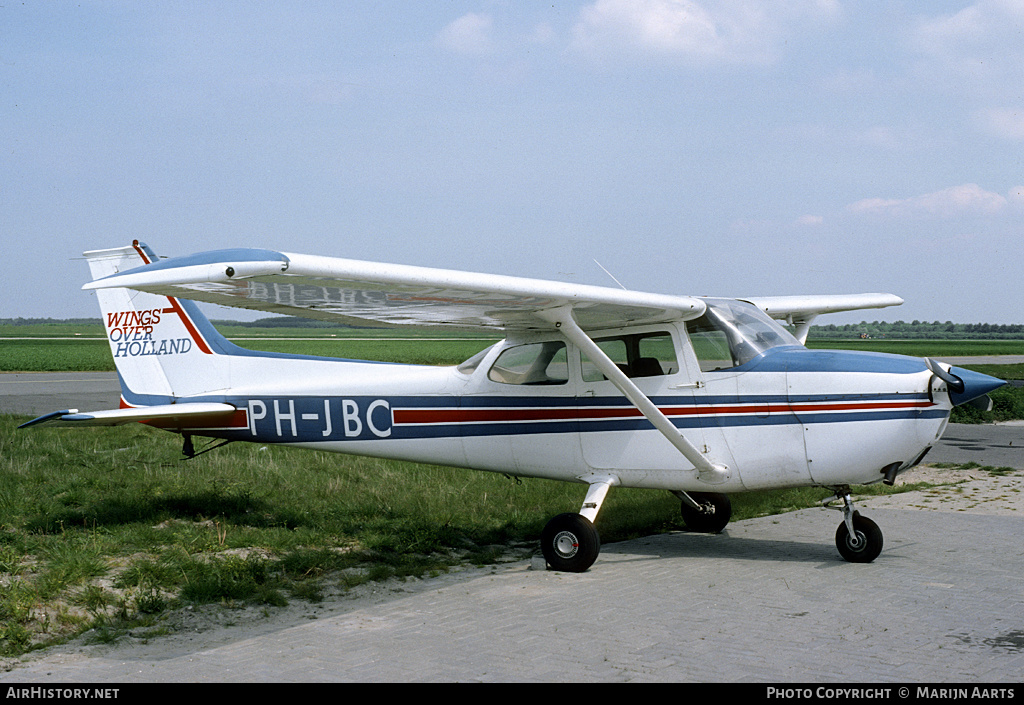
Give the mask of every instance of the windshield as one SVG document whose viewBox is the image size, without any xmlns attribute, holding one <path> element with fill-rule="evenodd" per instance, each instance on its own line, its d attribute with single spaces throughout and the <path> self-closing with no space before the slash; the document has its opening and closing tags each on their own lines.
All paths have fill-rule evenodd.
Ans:
<svg viewBox="0 0 1024 705">
<path fill-rule="evenodd" d="M 801 345 L 787 330 L 755 306 L 741 301 L 725 299 L 705 299 L 707 310 L 703 316 L 687 323 L 687 329 L 702 371 L 720 370 L 743 365 L 772 347 Z"/>
</svg>

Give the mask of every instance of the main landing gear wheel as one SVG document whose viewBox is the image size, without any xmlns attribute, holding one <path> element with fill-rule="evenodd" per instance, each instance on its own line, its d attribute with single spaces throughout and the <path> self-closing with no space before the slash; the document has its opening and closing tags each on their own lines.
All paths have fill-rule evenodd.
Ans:
<svg viewBox="0 0 1024 705">
<path fill-rule="evenodd" d="M 684 498 L 681 502 L 681 514 L 687 528 L 691 531 L 699 533 L 719 533 L 726 527 L 731 517 L 731 501 L 727 495 L 718 493 L 689 492 L 689 496 L 700 508 L 693 508 Z"/>
<path fill-rule="evenodd" d="M 883 547 L 883 538 L 881 530 L 872 520 L 861 516 L 859 512 L 855 511 L 852 518 L 853 528 L 853 533 L 848 529 L 846 521 L 842 522 L 839 526 L 836 533 L 836 544 L 840 553 L 845 560 L 856 563 L 868 563 L 874 560 L 880 553 Z"/>
<path fill-rule="evenodd" d="M 598 533 L 593 523 L 581 514 L 566 513 L 554 517 L 543 530 L 541 544 L 543 554 L 549 566 L 555 570 L 569 572 L 584 572 L 593 564 L 599 554 L 600 542 Z"/>
</svg>

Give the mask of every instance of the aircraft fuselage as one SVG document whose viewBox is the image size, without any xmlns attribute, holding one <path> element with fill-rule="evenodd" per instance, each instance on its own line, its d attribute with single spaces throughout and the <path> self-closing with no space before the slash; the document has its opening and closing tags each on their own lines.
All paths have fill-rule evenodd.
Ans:
<svg viewBox="0 0 1024 705">
<path fill-rule="evenodd" d="M 644 335 L 665 347 L 664 373 L 632 379 L 699 451 L 729 470 L 723 483 L 699 480 L 693 468 L 609 381 L 594 373 L 578 350 L 552 336 L 529 335 L 500 342 L 468 366 L 436 367 L 277 357 L 218 357 L 233 385 L 228 394 L 198 388 L 182 401 L 225 401 L 239 410 L 227 421 L 208 428 L 176 429 L 193 434 L 264 443 L 282 443 L 338 452 L 472 468 L 518 475 L 587 482 L 595 474 L 614 473 L 622 486 L 675 490 L 728 492 L 809 485 L 836 486 L 880 481 L 886 467 L 912 467 L 943 432 L 951 406 L 944 386 L 920 359 L 893 355 L 809 350 L 800 346 L 782 346 L 767 351 L 742 365 L 720 370 L 701 370 L 683 325 L 630 329 L 628 335 Z M 495 373 L 496 363 L 508 350 L 542 348 L 546 342 L 560 347 L 554 377 L 534 382 L 504 378 Z"/>
</svg>

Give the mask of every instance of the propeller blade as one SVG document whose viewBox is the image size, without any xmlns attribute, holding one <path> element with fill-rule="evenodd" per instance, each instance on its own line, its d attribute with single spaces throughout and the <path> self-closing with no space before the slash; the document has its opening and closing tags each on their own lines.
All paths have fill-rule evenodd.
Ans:
<svg viewBox="0 0 1024 705">
<path fill-rule="evenodd" d="M 950 391 L 958 394 L 963 393 L 965 389 L 965 385 L 962 379 L 961 379 L 942 367 L 935 360 L 925 357 L 925 362 L 931 372 L 941 379 L 946 382 Z"/>
<path fill-rule="evenodd" d="M 984 412 L 992 411 L 993 407 L 993 399 L 988 395 L 986 394 L 969 401 L 965 403 Z"/>
</svg>

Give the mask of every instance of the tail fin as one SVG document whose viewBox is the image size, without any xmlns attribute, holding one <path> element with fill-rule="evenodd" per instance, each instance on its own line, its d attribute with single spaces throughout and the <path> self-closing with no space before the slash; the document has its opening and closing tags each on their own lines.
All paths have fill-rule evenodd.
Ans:
<svg viewBox="0 0 1024 705">
<path fill-rule="evenodd" d="M 115 364 L 122 388 L 122 407 L 167 404 L 178 398 L 199 395 L 222 390 L 229 386 L 229 367 L 221 354 L 234 347 L 217 332 L 193 302 L 122 288 L 110 288 L 96 291 Z M 156 255 L 143 243 L 135 241 L 132 246 L 84 252 L 94 280 L 158 261 Z"/>
</svg>

